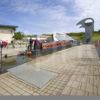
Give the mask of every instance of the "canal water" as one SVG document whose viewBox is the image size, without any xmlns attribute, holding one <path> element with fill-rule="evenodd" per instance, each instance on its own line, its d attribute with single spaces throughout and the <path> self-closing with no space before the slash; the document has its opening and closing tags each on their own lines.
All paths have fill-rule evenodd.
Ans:
<svg viewBox="0 0 100 100">
<path fill-rule="evenodd" d="M 52 53 L 62 50 L 66 49 L 71 47 L 72 46 L 66 47 L 64 49 L 64 47 L 58 50 L 59 49 L 54 49 L 50 51 L 41 53 L 40 51 L 38 52 L 34 52 L 36 53 L 32 52 L 33 54 L 32 53 L 33 57 L 31 59 L 30 57 L 23 55 L 18 55 L 10 57 L 4 58 L 3 57 L 3 61 L 2 68 L 6 71 L 11 68 L 16 67 L 25 63 L 32 61 L 32 59 L 35 59 L 40 56 L 44 56 L 49 54 Z"/>
<path fill-rule="evenodd" d="M 10 57 L 6 58 L 3 58 L 3 61 L 2 68 L 5 70 L 15 67 L 19 65 L 21 65 L 30 61 L 31 61 L 31 58 L 28 57 L 23 55 L 19 56 L 21 55 L 17 55 L 15 56 Z"/>
</svg>

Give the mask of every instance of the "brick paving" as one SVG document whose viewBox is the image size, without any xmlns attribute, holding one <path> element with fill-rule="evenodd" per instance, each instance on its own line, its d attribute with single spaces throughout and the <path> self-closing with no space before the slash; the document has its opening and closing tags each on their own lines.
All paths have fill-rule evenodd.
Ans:
<svg viewBox="0 0 100 100">
<path fill-rule="evenodd" d="M 23 95 L 27 96 L 31 95 L 36 96 L 40 95 L 44 95 L 48 96 L 49 95 L 54 96 L 52 95 L 63 96 L 100 96 L 100 61 L 95 48 L 94 45 L 80 45 L 82 46 L 78 46 L 74 47 L 64 50 L 48 55 L 34 59 L 33 61 L 26 63 L 27 67 L 29 64 L 33 65 L 34 68 L 38 68 L 50 71 L 56 73 L 57 73 L 57 77 L 49 81 L 44 87 L 40 88 L 34 86 L 27 83 L 20 79 L 19 79 L 8 72 L 4 74 L 0 75 L 0 95 L 8 96 L 11 95 L 16 96 Z"/>
</svg>

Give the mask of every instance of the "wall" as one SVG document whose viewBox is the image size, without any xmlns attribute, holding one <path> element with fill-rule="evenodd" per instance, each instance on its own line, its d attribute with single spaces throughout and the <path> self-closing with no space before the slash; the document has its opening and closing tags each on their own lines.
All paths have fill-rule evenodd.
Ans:
<svg viewBox="0 0 100 100">
<path fill-rule="evenodd" d="M 1 29 L 0 27 L 0 40 L 5 41 L 7 41 L 9 44 L 11 42 L 14 32 L 14 30 L 12 29 Z"/>
</svg>

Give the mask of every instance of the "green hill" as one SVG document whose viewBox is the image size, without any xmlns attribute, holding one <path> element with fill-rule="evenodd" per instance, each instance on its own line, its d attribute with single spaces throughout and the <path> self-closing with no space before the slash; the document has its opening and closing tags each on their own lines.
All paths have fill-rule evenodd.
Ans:
<svg viewBox="0 0 100 100">
<path fill-rule="evenodd" d="M 82 41 L 84 37 L 84 33 L 82 32 L 78 33 L 69 33 L 68 35 L 75 39 L 75 40 Z M 100 40 L 100 31 L 95 31 L 92 36 L 92 41 L 94 41 L 94 42 L 98 40 Z"/>
</svg>

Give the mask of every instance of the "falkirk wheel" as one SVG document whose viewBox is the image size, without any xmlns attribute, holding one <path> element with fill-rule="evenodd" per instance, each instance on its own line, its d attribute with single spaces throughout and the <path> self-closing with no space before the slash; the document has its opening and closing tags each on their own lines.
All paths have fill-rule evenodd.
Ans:
<svg viewBox="0 0 100 100">
<path fill-rule="evenodd" d="M 91 42 L 92 34 L 94 30 L 94 19 L 92 18 L 86 18 L 82 20 L 77 23 L 76 25 L 81 25 L 80 28 L 85 28 L 84 42 L 85 43 L 87 44 Z"/>
</svg>

